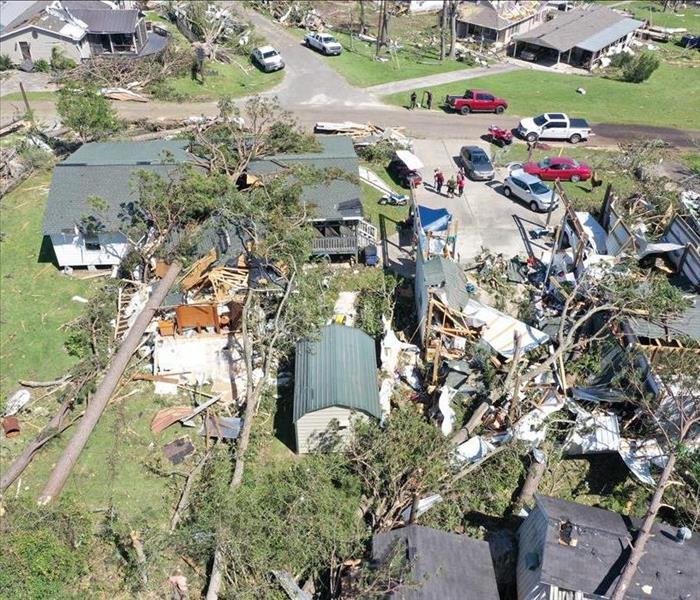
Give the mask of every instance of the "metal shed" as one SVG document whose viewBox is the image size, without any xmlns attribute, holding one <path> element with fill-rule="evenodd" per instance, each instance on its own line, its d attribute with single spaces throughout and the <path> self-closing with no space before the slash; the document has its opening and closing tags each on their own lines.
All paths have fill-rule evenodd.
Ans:
<svg viewBox="0 0 700 600">
<path fill-rule="evenodd" d="M 375 341 L 361 330 L 337 324 L 332 324 L 322 328 L 317 339 L 303 339 L 297 343 L 296 355 L 293 417 L 298 453 L 307 453 L 316 449 L 322 444 L 332 422 L 336 420 L 341 438 L 345 438 L 350 432 L 351 419 L 356 418 L 380 418 L 381 414 L 378 392 Z"/>
</svg>

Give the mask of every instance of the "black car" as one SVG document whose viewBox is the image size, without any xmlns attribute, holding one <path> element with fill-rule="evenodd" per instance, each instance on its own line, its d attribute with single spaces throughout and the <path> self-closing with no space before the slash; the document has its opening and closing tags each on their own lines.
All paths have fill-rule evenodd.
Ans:
<svg viewBox="0 0 700 600">
<path fill-rule="evenodd" d="M 680 41 L 680 45 L 685 48 L 695 48 L 700 50 L 700 35 L 687 34 L 682 37 Z"/>
</svg>

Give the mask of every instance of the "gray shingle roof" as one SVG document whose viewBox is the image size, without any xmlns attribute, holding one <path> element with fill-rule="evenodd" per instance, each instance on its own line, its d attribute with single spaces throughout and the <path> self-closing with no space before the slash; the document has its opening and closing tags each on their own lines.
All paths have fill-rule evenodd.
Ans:
<svg viewBox="0 0 700 600">
<path fill-rule="evenodd" d="M 392 597 L 410 600 L 499 600 L 494 569 L 488 543 L 460 535 L 415 525 L 410 525 L 403 528 L 375 535 L 372 544 L 372 558 L 380 563 L 388 559 L 395 544 L 401 545 L 396 549 L 411 562 L 410 577 L 405 587 L 398 590 Z"/>
<path fill-rule="evenodd" d="M 535 501 L 548 519 L 546 539 L 541 563 L 542 567 L 541 581 L 567 589 L 607 597 L 613 590 L 627 556 L 628 540 L 633 539 L 640 522 L 613 512 L 545 496 L 537 496 Z M 681 544 L 675 541 L 677 529 L 664 524 L 656 524 L 636 574 L 626 596 L 629 600 L 689 600 L 697 597 L 700 584 L 700 535 L 694 534 L 692 538 Z M 576 546 L 568 546 L 560 543 L 560 524 L 570 521 L 575 527 Z"/>
<path fill-rule="evenodd" d="M 86 9 L 71 9 L 70 12 L 77 18 L 84 22 L 87 26 L 89 33 L 134 33 L 139 17 L 139 10 Z"/>
<path fill-rule="evenodd" d="M 630 26 L 633 20 L 604 6 L 596 6 L 591 8 L 579 8 L 560 14 L 553 19 L 516 38 L 517 40 L 563 52 L 587 42 L 593 47 L 602 40 L 606 39 L 608 30 L 617 32 L 621 23 L 626 23 L 625 27 Z M 635 21 L 638 25 L 626 31 L 626 34 L 640 26 L 643 22 Z M 610 41 L 625 35 L 624 31 Z M 600 49 L 606 44 L 594 49 Z"/>
<path fill-rule="evenodd" d="M 423 286 L 427 288 L 440 288 L 444 291 L 448 305 L 452 308 L 458 310 L 462 310 L 467 303 L 473 296 L 466 291 L 467 280 L 463 270 L 458 263 L 441 257 L 434 257 L 423 264 Z"/>
<path fill-rule="evenodd" d="M 308 166 L 317 169 L 339 169 L 357 177 L 359 164 L 350 136 L 316 136 L 323 149 L 320 153 L 294 154 L 281 154 L 253 161 L 248 169 L 251 174 L 262 176 L 279 172 L 285 168 L 294 165 Z M 300 199 L 315 207 L 315 217 L 321 219 L 361 218 L 363 215 L 359 182 L 345 179 L 338 179 L 311 186 L 305 186 Z"/>
<path fill-rule="evenodd" d="M 364 412 L 377 418 L 381 417 L 377 380 L 376 352 L 374 340 L 361 330 L 337 324 L 332 324 L 321 328 L 318 339 L 304 339 L 297 342 L 296 353 L 293 422 L 295 422 L 308 413 L 333 406 L 339 406 Z"/>
<path fill-rule="evenodd" d="M 55 168 L 46 207 L 43 230 L 45 235 L 73 230 L 85 217 L 91 217 L 101 224 L 104 231 L 118 231 L 123 224 L 127 205 L 136 199 L 131 187 L 132 176 L 135 171 L 142 169 L 155 172 L 164 177 L 169 176 L 179 163 L 186 162 L 188 156 L 185 150 L 189 142 L 182 140 L 163 141 L 159 140 L 146 142 L 114 142 L 85 144 Z M 105 201 L 107 207 L 98 210 L 88 202 L 89 197 L 98 196 Z M 173 157 L 175 164 L 164 164 L 162 153 L 168 151 Z"/>
</svg>

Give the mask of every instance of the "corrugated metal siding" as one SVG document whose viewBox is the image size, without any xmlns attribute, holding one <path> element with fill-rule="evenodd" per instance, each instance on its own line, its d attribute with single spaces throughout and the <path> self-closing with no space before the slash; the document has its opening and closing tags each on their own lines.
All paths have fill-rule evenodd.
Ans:
<svg viewBox="0 0 700 600">
<path fill-rule="evenodd" d="M 377 380 L 375 343 L 373 339 L 361 330 L 336 324 L 322 327 L 318 340 L 302 340 L 298 342 L 296 352 L 294 405 L 294 423 L 308 413 L 335 406 L 343 407 L 362 411 L 377 418 L 381 417 Z"/>
<path fill-rule="evenodd" d="M 350 424 L 357 419 L 368 419 L 367 414 L 340 407 L 331 407 L 307 414 L 298 420 L 295 425 L 297 448 L 297 452 L 303 454 L 315 451 L 319 440 L 326 431 L 333 420 L 337 420 L 341 429 L 338 434 L 342 440 L 347 440 L 351 433 Z"/>
<path fill-rule="evenodd" d="M 547 598 L 547 591 L 549 586 L 541 583 L 541 566 L 547 530 L 547 519 L 537 505 L 524 521 L 518 531 L 518 556 L 516 570 L 518 600 L 538 600 Z M 539 561 L 539 566 L 535 569 L 528 568 L 527 554 L 537 554 Z"/>
<path fill-rule="evenodd" d="M 686 222 L 682 217 L 676 215 L 670 223 L 664 236 L 663 240 L 667 242 L 686 245 L 690 245 L 690 248 L 686 255 L 685 250 L 680 250 L 669 253 L 669 258 L 677 268 L 685 253 L 685 258 L 682 268 L 682 274 L 688 278 L 695 285 L 700 285 L 700 253 L 697 252 L 700 247 L 700 238 Z"/>
</svg>

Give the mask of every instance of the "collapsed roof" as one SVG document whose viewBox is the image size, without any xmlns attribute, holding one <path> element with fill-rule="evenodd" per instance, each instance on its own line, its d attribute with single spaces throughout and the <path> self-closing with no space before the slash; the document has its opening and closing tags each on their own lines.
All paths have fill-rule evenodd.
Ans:
<svg viewBox="0 0 700 600">
<path fill-rule="evenodd" d="M 548 520 L 541 559 L 541 581 L 566 589 L 578 591 L 598 597 L 607 597 L 615 587 L 628 554 L 629 540 L 634 540 L 641 526 L 640 522 L 610 511 L 545 496 L 536 496 L 536 505 Z M 663 524 L 655 524 L 644 554 L 626 596 L 631 600 L 661 600 L 693 598 L 700 587 L 700 569 L 695 568 L 700 562 L 700 535 L 695 535 L 681 544 L 677 537 L 677 528 Z M 562 540 L 562 526 L 572 525 L 569 537 L 576 540 L 575 545 Z"/>
</svg>

